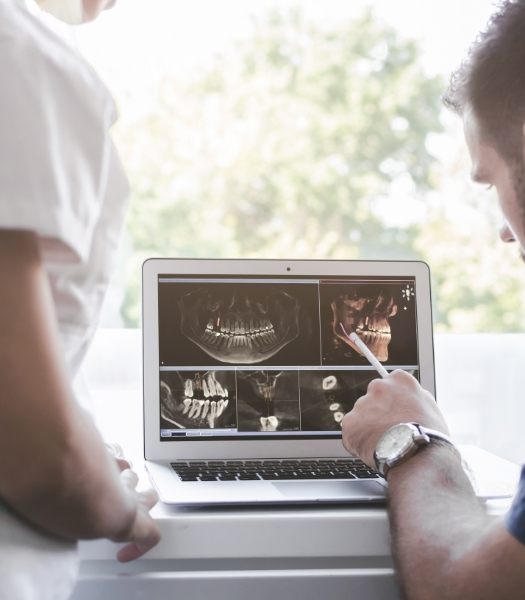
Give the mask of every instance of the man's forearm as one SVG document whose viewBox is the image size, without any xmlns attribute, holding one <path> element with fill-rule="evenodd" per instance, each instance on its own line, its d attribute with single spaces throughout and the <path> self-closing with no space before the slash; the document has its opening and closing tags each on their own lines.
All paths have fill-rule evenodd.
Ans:
<svg viewBox="0 0 525 600">
<path fill-rule="evenodd" d="M 490 526 L 490 521 L 475 495 L 469 480 L 462 469 L 460 457 L 454 449 L 446 444 L 436 443 L 426 448 L 403 464 L 392 469 L 389 473 L 390 498 L 389 503 L 394 557 L 407 598 L 421 600 L 453 598 L 465 592 L 462 579 L 465 559 L 486 533 Z"/>
</svg>

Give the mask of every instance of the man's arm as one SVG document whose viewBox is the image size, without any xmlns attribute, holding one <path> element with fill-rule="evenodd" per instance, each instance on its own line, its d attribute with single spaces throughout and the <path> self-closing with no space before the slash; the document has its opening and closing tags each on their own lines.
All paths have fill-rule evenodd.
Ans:
<svg viewBox="0 0 525 600">
<path fill-rule="evenodd" d="M 525 587 L 525 548 L 507 532 L 502 522 L 488 517 L 475 495 L 469 480 L 462 469 L 461 460 L 456 450 L 444 442 L 434 442 L 403 463 L 388 471 L 389 495 L 389 508 L 394 556 L 402 587 L 409 600 L 502 600 L 522 598 Z M 380 435 L 391 426 L 403 422 L 414 422 L 447 433 L 447 427 L 432 397 L 420 387 L 417 381 L 406 373 L 397 371 L 384 380 L 375 380 L 366 394 L 345 417 L 343 423 L 343 440 L 347 449 L 374 467 L 373 452 Z"/>
<path fill-rule="evenodd" d="M 0 237 L 0 497 L 24 519 L 52 534 L 66 538 L 86 538 L 105 537 L 120 541 L 138 541 L 141 548 L 151 547 L 158 539 L 158 532 L 146 513 L 155 502 L 154 495 L 135 493 L 136 481 L 128 475 L 119 473 L 115 461 L 109 456 L 93 423 L 83 413 L 74 400 L 61 358 L 55 315 L 47 279 L 40 258 L 36 236 L 32 233 L 2 230 Z M 139 550 L 135 547 L 128 555 L 135 555 Z"/>
<path fill-rule="evenodd" d="M 456 452 L 444 444 L 437 443 L 424 449 L 405 463 L 394 468 L 389 473 L 389 505 L 393 551 L 402 586 L 408 599 L 487 600 L 497 598 L 501 600 L 521 598 L 525 587 L 525 548 L 507 532 L 501 520 L 490 519 L 474 493 Z"/>
</svg>

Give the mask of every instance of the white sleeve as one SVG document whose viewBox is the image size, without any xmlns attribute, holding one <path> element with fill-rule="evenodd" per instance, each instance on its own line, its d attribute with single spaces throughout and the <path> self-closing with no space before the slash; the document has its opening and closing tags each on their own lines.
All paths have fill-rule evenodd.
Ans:
<svg viewBox="0 0 525 600">
<path fill-rule="evenodd" d="M 108 129 L 113 120 L 114 107 L 107 93 L 84 62 L 70 49 L 60 46 L 56 39 L 44 35 L 24 36 L 3 35 L 0 30 L 0 73 L 2 88 L 0 94 L 0 228 L 32 230 L 49 243 L 60 247 L 65 260 L 85 261 L 89 254 L 93 234 L 101 209 L 101 188 L 106 183 L 110 143 Z"/>
</svg>

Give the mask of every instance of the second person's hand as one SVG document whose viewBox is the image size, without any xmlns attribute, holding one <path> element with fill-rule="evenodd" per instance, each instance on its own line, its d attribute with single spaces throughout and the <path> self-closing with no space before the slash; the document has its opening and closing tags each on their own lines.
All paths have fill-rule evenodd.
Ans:
<svg viewBox="0 0 525 600">
<path fill-rule="evenodd" d="M 129 469 L 125 469 L 120 473 L 120 477 L 123 484 L 128 491 L 135 496 L 137 507 L 134 521 L 128 531 L 112 540 L 118 542 L 128 542 L 117 552 L 117 559 L 121 562 L 128 562 L 136 559 L 142 556 L 157 544 L 161 538 L 160 532 L 156 524 L 150 514 L 150 511 L 158 501 L 158 497 L 156 493 L 152 488 L 144 491 L 136 491 L 138 480 L 137 474 Z"/>
</svg>

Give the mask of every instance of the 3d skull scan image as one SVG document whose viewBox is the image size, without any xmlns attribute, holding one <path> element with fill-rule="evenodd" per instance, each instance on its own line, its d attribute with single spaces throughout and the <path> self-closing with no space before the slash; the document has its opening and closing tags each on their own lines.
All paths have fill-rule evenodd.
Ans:
<svg viewBox="0 0 525 600">
<path fill-rule="evenodd" d="M 398 308 L 390 291 L 374 286 L 368 286 L 368 289 L 358 288 L 337 297 L 331 302 L 332 318 L 332 328 L 334 336 L 341 342 L 349 346 L 355 351 L 360 353 L 356 346 L 348 339 L 344 332 L 355 332 L 376 356 L 381 362 L 388 361 L 388 347 L 391 337 L 390 319 L 397 314 Z"/>
<path fill-rule="evenodd" d="M 276 354 L 299 335 L 299 303 L 297 299 L 285 292 L 277 290 L 259 295 L 246 287 L 233 285 L 210 290 L 200 289 L 185 294 L 179 301 L 182 333 L 190 340 L 211 357 L 224 363 L 235 364 L 253 364 L 267 360 Z"/>
<path fill-rule="evenodd" d="M 415 303 L 413 287 L 402 281 L 398 283 L 377 284 L 373 283 L 342 283 L 325 285 L 321 292 L 323 365 L 340 364 L 368 365 L 358 348 L 349 340 L 347 334 L 356 333 L 381 362 L 392 364 L 409 365 L 417 364 L 417 345 Z M 411 294 L 405 294 L 408 288 Z"/>
<path fill-rule="evenodd" d="M 234 373 L 222 371 L 178 371 L 161 373 L 160 390 L 160 406 L 161 418 L 165 421 L 163 425 L 167 428 L 173 427 L 186 429 L 219 428 L 230 428 L 236 426 L 234 392 L 235 388 Z"/>
<path fill-rule="evenodd" d="M 238 414 L 238 425 L 239 431 L 290 431 L 299 429 L 298 380 L 297 371 L 264 370 L 266 371 L 239 371 L 237 384 Z"/>
</svg>

